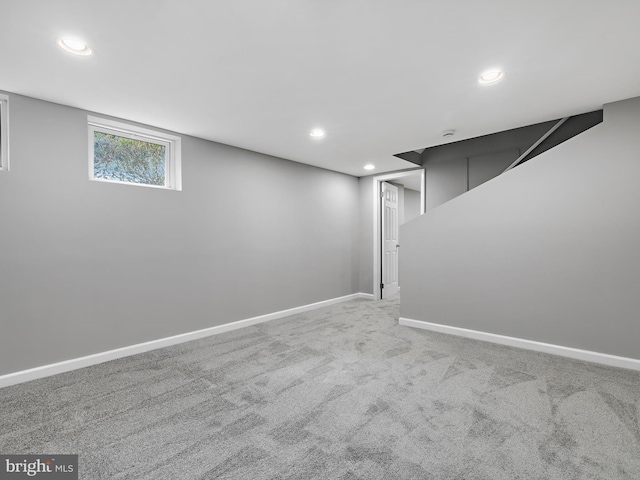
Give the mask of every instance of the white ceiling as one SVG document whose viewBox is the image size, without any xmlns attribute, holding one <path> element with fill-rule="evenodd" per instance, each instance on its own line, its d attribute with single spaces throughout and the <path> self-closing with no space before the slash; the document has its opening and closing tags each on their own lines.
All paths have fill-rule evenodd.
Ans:
<svg viewBox="0 0 640 480">
<path fill-rule="evenodd" d="M 453 127 L 457 133 L 450 142 L 601 108 L 603 104 L 640 95 L 640 27 L 640 0 L 448 0 L 0 0 L 0 89 L 86 109 L 354 175 L 365 175 L 363 164 L 375 163 L 375 173 L 408 168 L 413 165 L 392 155 L 444 143 L 439 132 Z M 57 48 L 56 41 L 65 34 L 85 40 L 95 52 L 90 58 L 74 57 Z M 507 73 L 500 85 L 482 86 L 477 83 L 479 73 L 496 66 Z M 308 137 L 309 130 L 322 126 L 328 134 L 320 141 Z"/>
<path fill-rule="evenodd" d="M 417 173 L 407 176 L 400 177 L 393 179 L 389 180 L 390 182 L 401 185 L 406 189 L 413 190 L 419 192 L 421 191 L 421 172 L 415 172 Z"/>
</svg>

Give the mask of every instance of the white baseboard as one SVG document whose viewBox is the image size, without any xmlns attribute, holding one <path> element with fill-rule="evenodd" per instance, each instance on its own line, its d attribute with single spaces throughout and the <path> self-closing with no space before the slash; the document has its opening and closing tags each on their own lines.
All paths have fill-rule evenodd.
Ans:
<svg viewBox="0 0 640 480">
<path fill-rule="evenodd" d="M 375 298 L 373 294 L 365 293 L 359 293 L 357 294 L 359 298 L 374 300 Z"/>
<path fill-rule="evenodd" d="M 373 295 L 362 293 L 356 293 L 319 302 L 225 324 L 204 329 L 146 342 L 55 363 L 7 374 L 0 376 L 0 388 L 65 372 L 144 352 L 219 334 L 280 318 L 359 298 L 373 298 Z"/>
<path fill-rule="evenodd" d="M 635 370 L 640 370 L 640 360 L 631 358 L 584 350 L 529 340 L 456 327 L 438 324 L 417 320 L 400 317 L 399 322 L 400 325 L 423 329 L 474 339 L 531 350 L 542 352 L 605 365 Z"/>
</svg>

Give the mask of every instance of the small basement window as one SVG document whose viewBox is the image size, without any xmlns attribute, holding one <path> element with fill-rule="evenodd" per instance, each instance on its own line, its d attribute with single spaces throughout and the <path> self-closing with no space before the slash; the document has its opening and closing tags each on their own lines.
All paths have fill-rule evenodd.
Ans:
<svg viewBox="0 0 640 480">
<path fill-rule="evenodd" d="M 9 129 L 8 118 L 8 96 L 0 93 L 0 170 L 5 171 L 9 171 L 9 137 L 8 133 Z"/>
<path fill-rule="evenodd" d="M 177 190 L 181 190 L 181 172 L 180 137 L 124 123 L 88 116 L 89 134 L 89 176 L 92 180 Z"/>
</svg>

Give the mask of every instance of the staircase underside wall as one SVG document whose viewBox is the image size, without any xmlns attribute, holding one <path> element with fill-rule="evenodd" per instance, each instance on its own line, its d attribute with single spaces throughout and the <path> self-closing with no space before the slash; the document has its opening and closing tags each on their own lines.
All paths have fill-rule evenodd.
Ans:
<svg viewBox="0 0 640 480">
<path fill-rule="evenodd" d="M 640 359 L 640 212 L 640 190 L 637 184 L 640 177 L 640 97 L 605 106 L 603 123 L 540 155 L 534 159 L 430 211 L 420 218 L 401 227 L 403 242 L 400 270 L 402 282 L 401 317 L 615 355 Z"/>
</svg>

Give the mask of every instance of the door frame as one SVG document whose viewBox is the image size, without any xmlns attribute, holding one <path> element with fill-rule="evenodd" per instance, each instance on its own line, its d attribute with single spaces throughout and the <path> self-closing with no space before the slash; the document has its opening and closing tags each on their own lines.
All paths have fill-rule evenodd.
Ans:
<svg viewBox="0 0 640 480">
<path fill-rule="evenodd" d="M 380 195 L 382 182 L 414 175 L 419 171 L 421 175 L 420 208 L 420 215 L 424 214 L 426 210 L 426 174 L 424 168 L 415 168 L 410 170 L 406 170 L 377 175 L 372 178 L 373 194 L 373 234 L 374 238 L 373 259 L 373 293 L 374 299 L 379 300 L 382 298 L 382 292 L 380 287 L 381 279 L 381 267 L 382 247 L 381 236 L 382 232 L 381 217 L 381 199 Z"/>
</svg>

